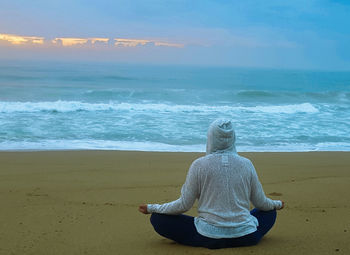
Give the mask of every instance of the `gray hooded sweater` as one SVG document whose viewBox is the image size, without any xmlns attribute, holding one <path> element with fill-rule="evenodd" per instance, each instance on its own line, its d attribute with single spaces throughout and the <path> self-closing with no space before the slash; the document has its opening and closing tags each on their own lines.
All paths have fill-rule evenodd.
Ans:
<svg viewBox="0 0 350 255">
<path fill-rule="evenodd" d="M 257 219 L 249 213 L 250 202 L 258 209 L 266 211 L 281 208 L 282 202 L 278 200 L 272 200 L 266 197 L 263 190 L 254 167 L 250 160 L 240 156 L 236 153 L 235 144 L 235 133 L 233 129 L 231 121 L 218 119 L 209 126 L 207 142 L 206 156 L 199 158 L 193 162 L 188 172 L 184 185 L 182 186 L 180 199 L 164 204 L 148 204 L 147 210 L 151 213 L 155 212 L 159 213 L 176 215 L 188 211 L 193 205 L 196 199 L 198 199 L 198 217 L 196 217 L 194 222 L 197 230 L 202 235 L 213 238 L 231 238 L 243 236 L 256 231 L 258 224 Z"/>
</svg>

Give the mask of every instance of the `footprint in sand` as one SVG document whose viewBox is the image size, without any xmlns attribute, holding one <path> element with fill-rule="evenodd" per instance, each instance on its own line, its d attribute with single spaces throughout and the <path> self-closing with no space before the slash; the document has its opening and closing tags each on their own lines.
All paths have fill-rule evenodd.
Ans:
<svg viewBox="0 0 350 255">
<path fill-rule="evenodd" d="M 37 197 L 46 197 L 49 195 L 47 194 L 40 194 L 34 193 L 28 192 L 30 193 L 26 193 L 27 196 L 34 197 L 34 196 Z"/>
<path fill-rule="evenodd" d="M 275 196 L 282 196 L 282 193 L 276 192 L 271 192 L 273 193 L 269 193 L 268 195 Z"/>
</svg>

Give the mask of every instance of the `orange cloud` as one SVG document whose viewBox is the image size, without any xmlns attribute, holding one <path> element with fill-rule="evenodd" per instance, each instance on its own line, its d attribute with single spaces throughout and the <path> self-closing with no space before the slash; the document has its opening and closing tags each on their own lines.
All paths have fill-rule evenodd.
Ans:
<svg viewBox="0 0 350 255">
<path fill-rule="evenodd" d="M 11 44 L 17 45 L 29 43 L 38 44 L 42 44 L 44 43 L 44 39 L 43 37 L 29 36 L 24 36 L 8 34 L 0 34 L 0 40 L 6 41 L 7 42 Z"/>
<path fill-rule="evenodd" d="M 90 38 L 66 37 L 58 37 L 51 40 L 46 40 L 46 43 L 44 37 L 29 36 L 25 36 L 9 34 L 0 34 L 0 41 L 5 41 L 13 45 L 39 44 L 54 45 L 59 45 L 65 47 L 79 46 L 86 45 L 93 46 L 97 43 L 102 43 L 107 45 L 110 40 L 109 38 L 92 37 Z M 165 47 L 170 47 L 183 48 L 185 44 L 171 43 L 167 42 L 163 42 L 156 40 L 140 39 L 118 38 L 114 38 L 114 46 L 119 47 L 131 47 L 144 46 L 148 44 L 158 47 L 160 46 Z"/>
<path fill-rule="evenodd" d="M 56 38 L 51 42 L 55 44 L 62 43 L 62 46 L 67 46 L 82 45 L 87 43 L 88 39 L 84 38 Z"/>
</svg>

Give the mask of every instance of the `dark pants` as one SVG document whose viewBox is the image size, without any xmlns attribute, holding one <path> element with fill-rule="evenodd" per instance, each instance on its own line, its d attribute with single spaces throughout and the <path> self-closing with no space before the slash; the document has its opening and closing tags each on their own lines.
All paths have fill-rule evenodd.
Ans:
<svg viewBox="0 0 350 255">
<path fill-rule="evenodd" d="M 232 247 L 256 245 L 267 232 L 271 229 L 275 222 L 276 218 L 276 210 L 268 211 L 262 211 L 254 208 L 250 213 L 257 218 L 259 225 L 256 231 L 250 234 L 236 238 L 225 238 L 217 239 L 206 237 L 198 233 L 194 224 L 194 217 L 181 214 L 182 215 L 169 215 L 153 213 L 150 220 L 156 232 L 162 236 L 184 245 L 199 247 L 205 247 L 211 249 L 215 249 Z"/>
</svg>

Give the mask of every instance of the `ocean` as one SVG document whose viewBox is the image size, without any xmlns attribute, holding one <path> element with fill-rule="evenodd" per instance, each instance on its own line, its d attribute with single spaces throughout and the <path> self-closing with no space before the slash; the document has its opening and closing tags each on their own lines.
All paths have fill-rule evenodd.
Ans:
<svg viewBox="0 0 350 255">
<path fill-rule="evenodd" d="M 0 61 L 0 150 L 6 151 L 19 150 L 69 150 L 74 149 L 161 151 L 205 151 L 206 134 L 209 123 L 218 118 L 227 118 L 232 120 L 236 131 L 238 151 L 350 151 L 350 72 L 290 70 L 219 67 L 169 66 L 81 62 Z"/>
</svg>

